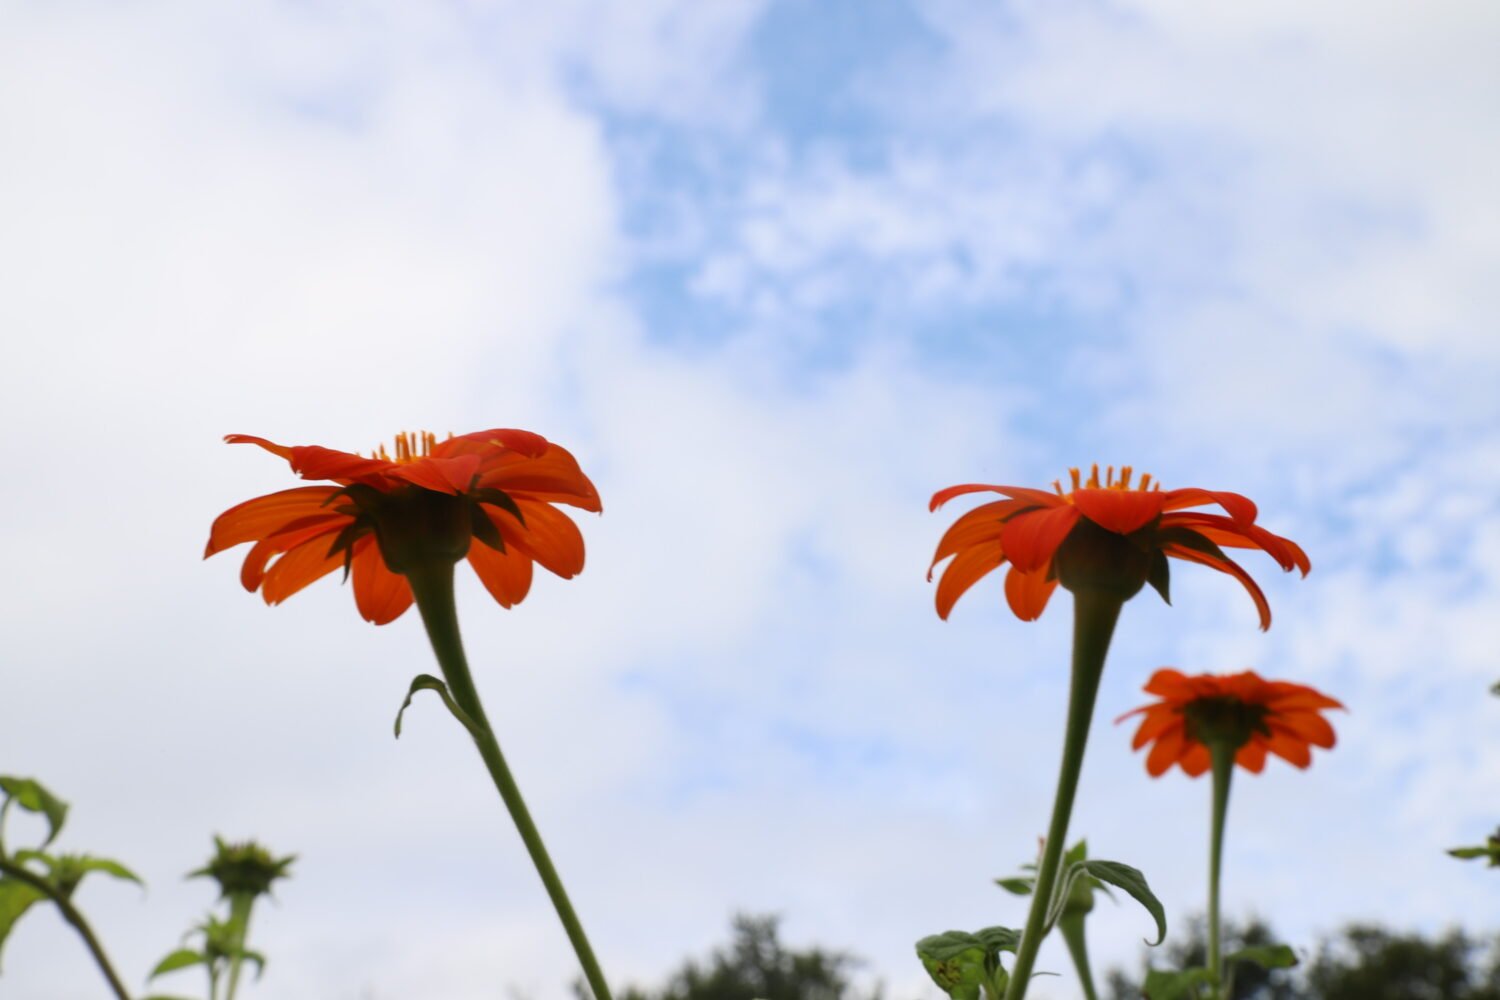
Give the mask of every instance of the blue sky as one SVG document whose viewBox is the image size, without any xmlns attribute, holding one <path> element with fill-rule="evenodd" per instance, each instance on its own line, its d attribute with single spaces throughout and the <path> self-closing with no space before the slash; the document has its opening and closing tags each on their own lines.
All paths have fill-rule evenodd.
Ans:
<svg viewBox="0 0 1500 1000">
<path fill-rule="evenodd" d="M 218 830 L 300 853 L 298 873 L 257 928 L 272 963 L 260 993 L 292 998 L 562 996 L 570 959 L 536 880 L 459 733 L 420 703 L 395 744 L 388 719 L 427 655 L 415 620 L 369 628 L 332 580 L 273 610 L 239 591 L 234 556 L 198 562 L 208 521 L 232 503 L 288 484 L 268 457 L 217 443 L 226 431 L 363 450 L 406 428 L 531 427 L 573 449 L 600 487 L 606 514 L 584 520 L 589 568 L 501 612 L 470 583 L 459 597 L 483 692 L 612 977 L 646 983 L 719 939 L 734 908 L 785 913 L 788 938 L 859 951 L 899 997 L 928 996 L 910 942 L 944 928 L 1020 923 L 1021 911 L 987 881 L 1025 860 L 1046 820 L 1065 693 L 1066 601 L 1033 625 L 1014 621 L 989 579 L 939 623 L 924 572 L 951 511 L 927 513 L 931 491 L 962 480 L 1042 484 L 1094 460 L 1255 497 L 1266 525 L 1305 544 L 1315 571 L 1302 581 L 1248 556 L 1277 616 L 1266 635 L 1233 581 L 1185 567 L 1173 576 L 1174 608 L 1145 595 L 1129 606 L 1106 677 L 1076 825 L 1096 851 L 1142 867 L 1176 919 L 1200 908 L 1206 786 L 1147 777 L 1114 718 L 1157 666 L 1261 672 L 1315 684 L 1345 700 L 1339 747 L 1304 774 L 1278 766 L 1237 786 L 1225 893 L 1231 913 L 1264 913 L 1298 946 L 1352 917 L 1426 928 L 1500 926 L 1493 886 L 1441 850 L 1481 838 L 1499 818 L 1500 755 L 1490 752 L 1500 589 L 1500 372 L 1495 44 L 1500 23 L 1489 4 L 1263 4 L 1231 11 L 1177 3 L 650 3 L 268 4 L 231 10 L 182 5 L 15 4 L 1 11 L 0 325 L 16 333 L 0 383 L 8 480 L 0 539 L 19 567 L 5 585 L 7 648 L 0 770 L 42 776 L 76 804 L 68 844 L 121 857 L 147 876 L 151 894 L 90 885 L 82 898 L 135 981 L 209 903 L 201 886 L 179 882 Z M 96 984 L 60 921 L 29 917 L 6 949 L 5 988 L 35 1000 L 80 996 Z M 1135 959 L 1144 918 L 1122 907 L 1099 915 L 1094 950 L 1105 964 Z M 1047 980 L 1036 995 L 1070 999 L 1068 983 Z"/>
</svg>

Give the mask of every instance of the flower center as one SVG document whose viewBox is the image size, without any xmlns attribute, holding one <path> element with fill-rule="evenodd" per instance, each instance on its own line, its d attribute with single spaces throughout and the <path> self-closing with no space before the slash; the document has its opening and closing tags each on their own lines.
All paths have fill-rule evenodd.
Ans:
<svg viewBox="0 0 1500 1000">
<path fill-rule="evenodd" d="M 1058 495 L 1071 502 L 1074 492 L 1081 488 L 1096 489 L 1109 489 L 1123 491 L 1161 491 L 1160 483 L 1152 484 L 1152 475 L 1143 473 L 1137 485 L 1132 486 L 1133 468 L 1129 466 L 1122 466 L 1117 481 L 1114 466 L 1107 466 L 1104 480 L 1101 483 L 1098 463 L 1093 463 L 1088 479 L 1084 482 L 1079 468 L 1070 468 L 1071 490 L 1064 492 L 1060 480 L 1054 480 L 1054 488 Z"/>
<path fill-rule="evenodd" d="M 1226 695 L 1199 698 L 1186 705 L 1182 710 L 1188 724 L 1187 729 L 1189 736 L 1205 744 L 1223 743 L 1237 749 L 1246 744 L 1256 732 L 1268 736 L 1270 732 L 1265 721 L 1268 706 L 1246 702 L 1236 697 Z"/>
<path fill-rule="evenodd" d="M 392 461 L 403 464 L 412 462 L 429 455 L 437 442 L 436 436 L 430 432 L 425 431 L 410 433 L 402 431 L 394 439 L 395 455 L 393 459 L 383 444 L 372 453 L 372 457 L 381 461 Z"/>
</svg>

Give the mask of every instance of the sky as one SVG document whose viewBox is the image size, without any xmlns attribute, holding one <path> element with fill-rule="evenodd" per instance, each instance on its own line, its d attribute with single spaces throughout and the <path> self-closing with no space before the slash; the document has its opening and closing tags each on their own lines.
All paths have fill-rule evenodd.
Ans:
<svg viewBox="0 0 1500 1000">
<path fill-rule="evenodd" d="M 0 390 L 3 546 L 0 773 L 35 775 L 74 805 L 59 847 L 122 859 L 150 886 L 88 881 L 78 897 L 133 986 L 213 902 L 209 884 L 182 880 L 222 833 L 299 857 L 252 932 L 270 965 L 249 995 L 304 1000 L 557 1000 L 575 972 L 565 937 L 465 734 L 425 695 L 389 730 L 410 677 L 433 666 L 415 614 L 376 629 L 332 577 L 273 609 L 239 588 L 237 555 L 199 559 L 212 517 L 241 500 L 295 484 L 272 455 L 219 443 L 226 432 L 365 451 L 408 429 L 530 428 L 571 449 L 600 489 L 605 513 L 580 516 L 589 565 L 570 582 L 541 574 L 525 603 L 503 611 L 465 576 L 459 606 L 481 694 L 611 980 L 648 985 L 725 938 L 732 912 L 781 913 L 786 941 L 855 951 L 897 1000 L 937 997 L 911 952 L 927 933 L 1024 922 L 1024 906 L 991 884 L 1031 857 L 1050 808 L 1067 687 L 1068 600 L 1019 623 L 989 577 L 940 622 L 925 573 L 938 537 L 962 507 L 927 512 L 932 491 L 962 481 L 1039 485 L 1096 460 L 1255 498 L 1265 527 L 1301 542 L 1314 564 L 1305 581 L 1247 554 L 1276 614 L 1268 633 L 1232 579 L 1181 566 L 1169 609 L 1148 592 L 1127 605 L 1106 672 L 1073 826 L 1094 854 L 1142 868 L 1176 924 L 1202 908 L 1209 787 L 1176 774 L 1152 781 L 1114 717 L 1138 704 L 1152 670 L 1256 671 L 1317 686 L 1343 700 L 1338 745 L 1304 773 L 1277 763 L 1235 785 L 1225 863 L 1226 912 L 1262 915 L 1299 948 L 1354 918 L 1421 930 L 1500 928 L 1500 896 L 1484 870 L 1446 857 L 1500 822 L 1500 700 L 1485 693 L 1500 674 L 1500 335 L 1500 139 L 1500 12 L 1493 4 L 887 1 L 206 3 L 0 2 Z M 1 994 L 27 1000 L 103 995 L 78 941 L 53 912 L 35 912 L 7 941 Z M 1090 921 L 1095 965 L 1136 964 L 1150 921 L 1137 908 L 1105 905 Z M 1068 977 L 1036 981 L 1037 1000 L 1076 998 Z M 1060 943 L 1048 942 L 1038 968 L 1066 970 Z M 12 845 L 41 829 L 17 816 Z"/>
</svg>

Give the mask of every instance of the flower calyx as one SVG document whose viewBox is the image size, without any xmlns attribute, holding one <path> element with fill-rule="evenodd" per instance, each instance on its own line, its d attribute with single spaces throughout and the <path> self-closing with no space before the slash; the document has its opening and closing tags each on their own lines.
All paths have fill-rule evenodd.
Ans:
<svg viewBox="0 0 1500 1000">
<path fill-rule="evenodd" d="M 188 877 L 210 877 L 219 884 L 222 899 L 246 896 L 252 898 L 269 894 L 273 881 L 289 876 L 287 870 L 297 856 L 291 855 L 280 859 L 274 858 L 268 850 L 254 841 L 234 843 L 227 842 L 215 835 L 215 856 L 202 868 L 189 873 Z"/>
<path fill-rule="evenodd" d="M 405 575 L 417 569 L 435 564 L 446 566 L 465 558 L 474 539 L 497 551 L 505 552 L 503 536 L 480 504 L 486 504 L 506 511 L 524 525 L 524 517 L 517 502 L 502 489 L 473 487 L 462 493 L 445 493 L 409 485 L 387 491 L 356 483 L 343 487 L 329 502 L 345 501 L 334 508 L 355 520 L 338 533 L 330 549 L 330 555 L 344 553 L 346 578 L 352 561 L 355 542 L 373 532 L 388 570 Z"/>
<path fill-rule="evenodd" d="M 1221 747 L 1229 751 L 1235 751 L 1248 744 L 1256 734 L 1269 738 L 1271 731 L 1265 720 L 1268 707 L 1229 696 L 1214 696 L 1196 699 L 1182 708 L 1187 736 L 1209 747 Z"/>
</svg>

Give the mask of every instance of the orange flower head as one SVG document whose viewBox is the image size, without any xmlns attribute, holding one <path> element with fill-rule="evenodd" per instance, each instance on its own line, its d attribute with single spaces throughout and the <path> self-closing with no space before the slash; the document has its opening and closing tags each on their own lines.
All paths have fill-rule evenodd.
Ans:
<svg viewBox="0 0 1500 1000">
<path fill-rule="evenodd" d="M 1147 773 L 1156 778 L 1176 764 L 1191 777 L 1197 777 L 1211 769 L 1210 743 L 1223 743 L 1235 749 L 1235 763 L 1253 773 L 1261 773 L 1269 751 L 1301 769 L 1310 766 L 1312 746 L 1328 749 L 1335 745 L 1335 733 L 1321 711 L 1345 708 L 1341 703 L 1307 686 L 1284 681 L 1267 681 L 1251 671 L 1228 675 L 1203 674 L 1189 677 L 1170 667 L 1156 671 L 1143 690 L 1162 699 L 1122 715 L 1117 723 L 1137 714 L 1144 716 L 1132 742 L 1133 750 L 1153 744 L 1147 758 Z"/>
<path fill-rule="evenodd" d="M 1146 474 L 1133 484 L 1133 469 L 1125 465 L 1117 478 L 1111 465 L 1101 481 L 1097 464 L 1086 480 L 1073 468 L 1070 491 L 1054 481 L 1054 492 L 1014 486 L 977 484 L 957 485 L 935 492 L 929 508 L 934 511 L 958 495 L 988 491 L 1002 496 L 961 515 L 940 539 L 929 573 L 948 558 L 935 595 L 938 614 L 945 620 L 959 597 L 982 577 L 1009 561 L 1004 590 L 1012 611 L 1025 622 L 1039 618 L 1059 583 L 1071 590 L 1101 588 L 1128 600 L 1148 582 L 1170 602 L 1168 557 L 1204 565 L 1234 577 L 1246 588 L 1257 606 L 1262 630 L 1270 627 L 1271 615 L 1265 596 L 1249 574 L 1223 552 L 1223 547 L 1264 550 L 1285 570 L 1299 569 L 1305 577 L 1311 565 L 1298 544 L 1258 527 L 1256 504 L 1240 494 L 1194 488 L 1164 490 Z M 1216 503 L 1228 516 L 1187 509 Z"/>
<path fill-rule="evenodd" d="M 597 492 L 569 452 L 533 432 L 495 428 L 440 440 L 430 433 L 397 435 L 394 459 L 382 445 L 370 457 L 316 446 L 285 446 L 248 435 L 227 435 L 227 443 L 252 443 L 288 461 L 300 478 L 335 484 L 299 487 L 251 499 L 227 510 L 214 521 L 204 557 L 246 542 L 252 542 L 240 574 L 246 590 L 260 590 L 267 604 L 276 604 L 341 566 L 351 579 L 360 615 L 378 625 L 395 620 L 414 602 L 405 572 L 421 563 L 467 559 L 488 591 L 502 606 L 510 607 L 527 596 L 535 563 L 566 579 L 583 570 L 585 545 L 575 523 L 553 505 L 564 504 L 595 512 L 602 510 Z"/>
</svg>

